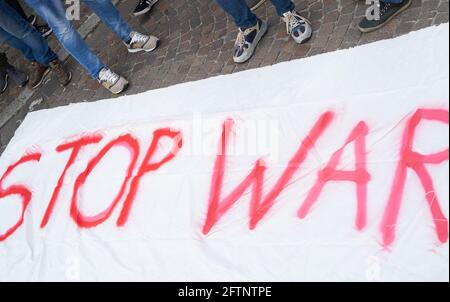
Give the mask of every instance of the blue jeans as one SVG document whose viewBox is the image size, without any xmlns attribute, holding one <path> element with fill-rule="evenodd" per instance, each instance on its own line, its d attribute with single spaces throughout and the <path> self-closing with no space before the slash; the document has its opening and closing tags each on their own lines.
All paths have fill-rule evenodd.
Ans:
<svg viewBox="0 0 450 302">
<path fill-rule="evenodd" d="M 236 25 L 240 28 L 244 30 L 251 27 L 255 26 L 258 20 L 256 16 L 252 13 L 245 0 L 215 0 L 222 8 L 226 12 L 233 17 Z M 288 11 L 292 11 L 295 7 L 294 3 L 290 0 L 270 0 L 275 7 L 279 16 L 281 16 Z"/>
<path fill-rule="evenodd" d="M 395 4 L 399 4 L 405 1 L 403 0 L 382 0 L 383 2 Z"/>
<path fill-rule="evenodd" d="M 31 26 L 28 23 L 19 13 L 4 1 L 0 0 L 0 42 L 5 42 L 9 45 L 21 51 L 28 61 L 36 61 L 42 65 L 48 66 L 50 62 L 58 59 L 57 55 L 50 49 L 46 40 Z"/>
<path fill-rule="evenodd" d="M 65 11 L 63 4 L 63 0 L 26 0 L 27 4 L 35 10 L 48 24 L 53 30 L 56 37 L 62 45 L 83 67 L 94 79 L 97 79 L 99 73 L 105 66 L 95 54 L 90 49 L 74 27 L 73 23 L 66 18 Z M 110 0 L 82 0 L 101 20 L 125 42 L 128 42 L 132 31 Z"/>
</svg>

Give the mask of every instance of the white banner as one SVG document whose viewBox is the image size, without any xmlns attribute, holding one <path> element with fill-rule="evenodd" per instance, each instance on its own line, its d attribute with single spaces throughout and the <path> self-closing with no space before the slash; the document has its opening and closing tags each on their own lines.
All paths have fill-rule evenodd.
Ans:
<svg viewBox="0 0 450 302">
<path fill-rule="evenodd" d="M 449 105 L 449 26 L 445 25 L 429 28 L 394 39 L 272 66 L 110 100 L 79 104 L 29 113 L 0 159 L 0 281 L 384 281 L 449 281 L 448 219 L 449 215 L 448 115 Z"/>
</svg>

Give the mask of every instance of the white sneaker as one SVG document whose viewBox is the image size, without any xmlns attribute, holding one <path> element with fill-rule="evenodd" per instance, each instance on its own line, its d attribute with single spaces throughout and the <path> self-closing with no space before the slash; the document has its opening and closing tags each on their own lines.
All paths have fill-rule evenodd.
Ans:
<svg viewBox="0 0 450 302">
<path fill-rule="evenodd" d="M 110 70 L 111 69 L 104 67 L 100 72 L 98 78 L 98 80 L 102 85 L 104 87 L 112 93 L 115 94 L 119 94 L 121 93 L 128 88 L 129 84 L 129 83 L 126 79 Z"/>
<path fill-rule="evenodd" d="M 253 55 L 255 51 L 258 44 L 267 31 L 268 27 L 265 21 L 258 20 L 257 24 L 253 27 L 243 30 L 239 29 L 238 36 L 236 40 L 233 58 L 234 62 L 240 64 L 247 62 Z"/>
<path fill-rule="evenodd" d="M 145 35 L 137 32 L 132 32 L 130 36 L 131 40 L 128 44 L 126 44 L 129 52 L 132 53 L 140 52 L 141 51 L 150 52 L 154 50 L 158 47 L 159 41 L 157 37 Z"/>
<path fill-rule="evenodd" d="M 312 28 L 309 21 L 294 11 L 285 13 L 282 19 L 286 24 L 287 34 L 293 38 L 296 43 L 300 44 L 304 43 L 310 39 L 312 35 Z"/>
</svg>

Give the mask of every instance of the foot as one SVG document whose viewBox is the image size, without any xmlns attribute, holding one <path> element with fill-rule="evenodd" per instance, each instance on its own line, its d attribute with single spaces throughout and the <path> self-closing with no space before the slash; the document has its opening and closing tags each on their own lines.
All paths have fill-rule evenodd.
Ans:
<svg viewBox="0 0 450 302">
<path fill-rule="evenodd" d="M 59 60 L 54 60 L 54 61 L 50 63 L 50 68 L 53 73 L 54 76 L 56 76 L 61 86 L 67 86 L 70 82 L 72 78 L 72 73 L 68 71 L 66 71 L 62 64 Z"/>
<path fill-rule="evenodd" d="M 240 29 L 235 44 L 235 48 L 233 58 L 234 62 L 239 64 L 247 62 L 253 55 L 259 42 L 264 35 L 267 31 L 267 23 L 263 21 L 258 20 L 257 24 L 253 27 L 249 28 L 245 30 Z"/>
<path fill-rule="evenodd" d="M 6 90 L 8 86 L 8 73 L 7 73 L 5 68 L 0 68 L 0 94 L 4 93 Z"/>
<path fill-rule="evenodd" d="M 150 11 L 154 5 L 159 1 L 157 0 L 139 0 L 139 1 L 133 13 L 134 16 L 138 16 L 146 13 Z"/>
<path fill-rule="evenodd" d="M 129 82 L 124 78 L 107 68 L 103 68 L 100 72 L 98 78 L 98 80 L 102 85 L 104 87 L 112 93 L 115 94 L 119 94 L 126 90 L 129 86 Z"/>
<path fill-rule="evenodd" d="M 31 65 L 31 70 L 30 74 L 29 87 L 32 89 L 36 89 L 40 86 L 41 86 L 47 76 L 51 70 L 49 66 L 47 67 L 40 64 L 36 62 L 32 62 Z"/>
<path fill-rule="evenodd" d="M 33 26 L 35 25 L 37 20 L 37 16 L 35 15 L 30 15 L 27 20 L 29 24 Z"/>
<path fill-rule="evenodd" d="M 137 32 L 132 32 L 130 36 L 130 40 L 126 45 L 130 53 L 134 53 L 142 51 L 149 52 L 153 51 L 154 50 L 158 47 L 159 43 L 159 39 L 157 37 L 145 35 Z"/>
<path fill-rule="evenodd" d="M 392 20 L 392 19 L 405 10 L 412 4 L 412 0 L 405 0 L 400 4 L 396 4 L 388 3 L 381 1 L 379 3 L 380 16 L 379 20 L 370 20 L 365 17 L 360 23 L 358 27 L 361 32 L 366 33 L 374 31 L 379 29 L 385 25 Z"/>
<path fill-rule="evenodd" d="M 46 38 L 50 36 L 53 32 L 53 30 L 46 24 L 44 25 L 36 25 L 35 28 L 41 35 L 44 38 Z"/>
<path fill-rule="evenodd" d="M 288 12 L 283 15 L 282 19 L 286 24 L 287 34 L 293 38 L 296 43 L 301 44 L 307 42 L 311 38 L 312 34 L 312 28 L 308 20 L 300 15 L 294 11 Z"/>
<path fill-rule="evenodd" d="M 12 66 L 8 66 L 6 69 L 7 74 L 13 81 L 14 82 L 20 87 L 23 87 L 28 83 L 29 79 L 28 75 L 25 73 L 19 70 L 18 70 Z"/>
</svg>

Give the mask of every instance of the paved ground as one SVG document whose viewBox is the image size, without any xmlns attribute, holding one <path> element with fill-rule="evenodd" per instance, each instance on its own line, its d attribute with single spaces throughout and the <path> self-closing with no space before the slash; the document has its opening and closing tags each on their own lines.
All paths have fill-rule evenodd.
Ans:
<svg viewBox="0 0 450 302">
<path fill-rule="evenodd" d="M 257 10 L 258 15 L 268 20 L 270 29 L 252 60 L 246 64 L 237 66 L 231 61 L 231 53 L 237 31 L 232 22 L 212 0 L 161 0 L 149 15 L 135 18 L 130 15 L 137 0 L 122 0 L 118 6 L 120 10 L 135 29 L 156 35 L 162 39 L 162 46 L 153 54 L 129 54 L 119 39 L 102 24 L 95 27 L 86 39 L 103 61 L 116 71 L 126 76 L 133 83 L 126 94 L 134 94 L 180 83 L 202 79 L 221 74 L 227 74 L 350 47 L 398 36 L 424 27 L 449 22 L 449 0 L 414 0 L 411 8 L 378 32 L 363 35 L 357 30 L 356 26 L 363 16 L 367 7 L 363 1 L 351 0 L 295 0 L 298 11 L 311 20 L 315 33 L 313 39 L 300 47 L 287 38 L 285 29 L 269 2 Z M 19 96 L 23 97 L 23 92 L 13 87 L 0 97 L 0 121 L 2 116 L 5 122 L 0 129 L 0 155 L 23 119 L 29 111 L 65 105 L 74 102 L 92 101 L 112 97 L 107 91 L 99 87 L 98 83 L 86 75 L 73 59 L 68 58 L 65 65 L 75 74 L 72 83 L 66 88 L 59 87 L 55 80 L 48 80 L 42 88 L 20 102 Z M 11 61 L 22 69 L 27 70 L 27 64 L 16 51 L 7 50 Z M 80 26 L 86 20 L 90 13 L 83 7 L 81 21 L 76 23 Z M 56 50 L 60 49 L 53 36 L 49 42 Z M 379 56 L 389 55 L 388 50 Z"/>
</svg>

